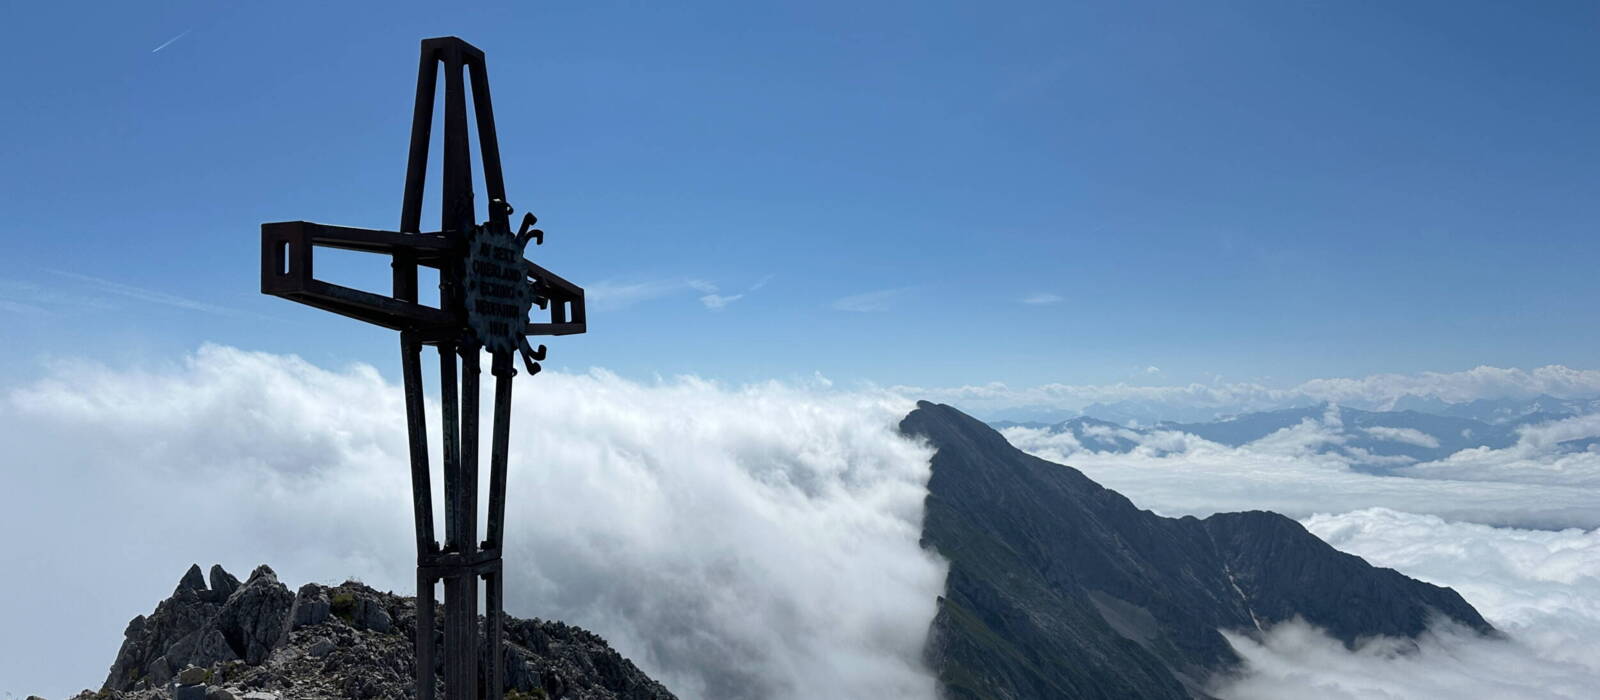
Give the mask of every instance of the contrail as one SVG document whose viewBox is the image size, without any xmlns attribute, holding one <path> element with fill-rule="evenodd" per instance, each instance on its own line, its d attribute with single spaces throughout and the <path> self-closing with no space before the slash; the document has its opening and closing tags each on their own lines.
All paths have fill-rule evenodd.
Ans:
<svg viewBox="0 0 1600 700">
<path fill-rule="evenodd" d="M 177 35 L 158 46 L 151 51 L 152 54 L 160 51 L 183 37 L 193 30 L 185 30 L 185 31 Z"/>
</svg>

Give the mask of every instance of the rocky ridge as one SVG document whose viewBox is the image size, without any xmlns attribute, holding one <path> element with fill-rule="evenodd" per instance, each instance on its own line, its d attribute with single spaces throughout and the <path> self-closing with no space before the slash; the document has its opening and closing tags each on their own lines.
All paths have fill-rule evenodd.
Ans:
<svg viewBox="0 0 1600 700">
<path fill-rule="evenodd" d="M 294 592 L 280 582 L 273 570 L 263 564 L 242 583 L 219 566 L 211 567 L 208 578 L 197 565 L 189 568 L 170 597 L 149 614 L 135 617 L 126 628 L 124 641 L 101 690 L 80 692 L 73 700 L 265 700 L 414 697 L 415 599 L 375 590 L 355 580 L 331 587 L 308 582 Z M 515 700 L 674 700 L 674 695 L 616 652 L 598 635 L 557 621 L 527 620 L 506 616 L 504 649 L 506 697 Z M 436 645 L 442 649 L 442 624 L 435 624 Z"/>
</svg>

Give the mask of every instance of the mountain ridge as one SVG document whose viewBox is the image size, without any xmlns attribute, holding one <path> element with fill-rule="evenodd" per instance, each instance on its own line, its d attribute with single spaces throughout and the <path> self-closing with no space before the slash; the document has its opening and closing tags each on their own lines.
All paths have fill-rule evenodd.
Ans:
<svg viewBox="0 0 1600 700">
<path fill-rule="evenodd" d="M 1348 645 L 1373 635 L 1415 638 L 1439 614 L 1487 635 L 1495 629 L 1453 590 L 1419 582 L 1334 549 L 1289 518 L 1264 511 L 1216 514 L 1205 519 L 1160 517 L 1070 468 L 1021 453 L 989 426 L 948 406 L 921 402 L 898 426 L 903 434 L 923 439 L 935 448 L 924 517 L 923 544 L 951 562 L 945 590 L 932 626 L 926 654 L 947 696 L 958 700 L 998 698 L 1207 698 L 1215 680 L 1237 669 L 1239 659 L 1219 629 L 1255 632 L 1299 616 Z"/>
</svg>

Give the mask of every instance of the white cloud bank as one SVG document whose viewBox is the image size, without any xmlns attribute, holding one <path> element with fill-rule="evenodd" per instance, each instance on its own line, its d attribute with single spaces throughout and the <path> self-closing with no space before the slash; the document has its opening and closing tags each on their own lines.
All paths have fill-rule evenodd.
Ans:
<svg viewBox="0 0 1600 700">
<path fill-rule="evenodd" d="M 777 383 L 731 388 L 688 378 L 640 385 L 600 371 L 582 376 L 548 372 L 517 383 L 508 514 L 508 612 L 563 620 L 592 629 L 684 698 L 813 698 L 820 681 L 837 697 L 928 698 L 934 685 L 919 656 L 946 569 L 918 547 L 929 453 L 893 431 L 912 404 L 888 393 L 847 393 Z M 0 692 L 58 697 L 101 682 L 127 621 L 167 595 L 190 562 L 220 562 L 238 574 L 267 561 L 290 583 L 358 576 L 372 585 L 410 593 L 414 582 L 409 487 L 401 390 L 365 366 L 331 372 L 292 358 L 207 346 L 177 366 L 126 372 L 95 365 L 57 366 L 48 377 L 0 397 L 0 437 L 9 451 L 0 526 L 11 535 L 0 607 Z"/>
<path fill-rule="evenodd" d="M 928 453 L 893 432 L 911 402 L 901 395 L 774 383 L 735 388 L 689 379 L 637 384 L 602 372 L 579 375 L 550 372 L 518 382 L 509 517 L 510 612 L 565 620 L 593 629 L 685 698 L 812 698 L 823 681 L 835 697 L 930 698 L 935 687 L 919 656 L 946 569 L 918 548 Z M 42 380 L 0 394 L 0 438 L 8 448 L 0 527 L 13 536 L 0 610 L 0 693 L 60 695 L 99 683 L 126 621 L 167 594 L 190 562 L 220 562 L 237 573 L 267 561 L 290 583 L 355 577 L 405 593 L 412 589 L 409 489 L 400 389 L 364 366 L 329 372 L 293 358 L 208 346 L 175 366 L 139 371 L 63 364 Z M 1226 697 L 1584 697 L 1567 692 L 1598 687 L 1594 665 L 1600 654 L 1600 499 L 1591 479 L 1600 465 L 1568 461 L 1552 479 L 1549 459 L 1559 442 L 1591 434 L 1581 418 L 1529 429 L 1517 445 L 1467 463 L 1417 465 L 1411 478 L 1366 475 L 1319 448 L 1342 439 L 1333 414 L 1234 449 L 1175 432 L 1128 436 L 1143 443 L 1128 455 L 1089 452 L 1070 437 L 1014 428 L 1007 437 L 1031 452 L 1081 468 L 1093 478 L 1166 515 L 1267 507 L 1296 516 L 1337 547 L 1459 591 L 1513 640 L 1492 644 L 1440 627 L 1409 655 L 1380 639 L 1351 654 L 1308 628 L 1283 627 L 1261 642 L 1235 640 L 1253 672 L 1226 687 Z M 1545 531 L 1496 528 L 1459 520 L 1519 526 L 1580 526 L 1587 530 Z"/>
</svg>

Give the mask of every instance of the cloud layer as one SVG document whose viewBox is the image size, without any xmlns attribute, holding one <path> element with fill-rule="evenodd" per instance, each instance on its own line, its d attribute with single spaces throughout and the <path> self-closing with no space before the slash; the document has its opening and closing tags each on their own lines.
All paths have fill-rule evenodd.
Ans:
<svg viewBox="0 0 1600 700">
<path fill-rule="evenodd" d="M 683 697 L 784 698 L 813 697 L 817 678 L 852 697 L 931 697 L 934 682 L 920 663 L 921 646 L 943 584 L 944 566 L 918 547 L 928 452 L 893 432 L 910 403 L 891 394 L 848 394 L 778 383 L 732 388 L 688 378 L 642 385 L 601 372 L 575 376 L 549 372 L 517 385 L 508 515 L 508 610 L 516 615 L 558 618 L 593 629 Z M 267 561 L 289 582 L 357 577 L 381 587 L 410 591 L 413 557 L 401 390 L 364 365 L 331 372 L 292 358 L 207 346 L 178 366 L 130 373 L 93 365 L 59 365 L 48 378 L 8 392 L 0 403 L 0 433 L 15 452 L 0 527 L 20 535 L 0 612 L 6 620 L 0 692 L 62 694 L 99 683 L 127 620 L 167 594 L 188 563 L 218 561 L 238 572 Z"/>
<path fill-rule="evenodd" d="M 819 678 L 839 697 L 932 698 L 935 686 L 919 655 L 946 569 L 918 547 L 928 452 L 893 432 L 912 395 L 777 383 L 730 387 L 689 378 L 640 384 L 599 371 L 578 375 L 551 372 L 517 384 L 509 521 L 510 610 L 591 627 L 685 698 L 793 698 L 813 696 Z M 1 598 L 0 693 L 62 695 L 98 683 L 126 621 L 168 593 L 189 562 L 220 562 L 236 572 L 269 561 L 288 582 L 355 578 L 407 593 L 412 587 L 409 491 L 400 389 L 366 366 L 329 371 L 292 358 L 208 345 L 179 364 L 137 371 L 71 363 L 54 366 L 44 379 L 0 393 L 0 436 L 11 449 L 0 526 L 13 533 L 14 571 Z M 1600 417 L 1579 417 L 1526 428 L 1512 447 L 1461 451 L 1447 459 L 1406 467 L 1406 478 L 1354 471 L 1348 451 L 1323 449 L 1348 437 L 1332 411 L 1236 448 L 1176 432 L 1094 428 L 1138 443 L 1127 453 L 1095 452 L 1068 435 L 1014 427 L 1006 436 L 1031 453 L 1075 466 L 1144 507 L 1173 515 L 1268 507 L 1294 516 L 1337 547 L 1459 591 L 1512 639 L 1493 643 L 1441 626 L 1417 645 L 1378 639 L 1352 652 L 1305 626 L 1285 625 L 1260 640 L 1234 637 L 1250 671 L 1220 687 L 1223 697 L 1577 697 L 1596 684 L 1600 641 L 1600 459 L 1561 445 L 1600 435 Z M 1391 429 L 1379 437 L 1418 444 L 1430 436 Z"/>
<path fill-rule="evenodd" d="M 1098 482 L 1122 493 L 1141 505 L 1167 515 L 1204 515 L 1221 511 L 1267 509 L 1302 518 L 1321 512 L 1347 512 L 1376 506 L 1467 521 L 1523 527 L 1600 527 L 1600 493 L 1592 486 L 1600 483 L 1600 453 L 1560 451 L 1558 437 L 1583 434 L 1586 426 L 1600 432 L 1598 417 L 1578 418 L 1526 429 L 1521 440 L 1509 449 L 1466 449 L 1440 461 L 1402 466 L 1403 476 L 1381 476 L 1356 470 L 1356 462 L 1371 463 L 1376 457 L 1340 449 L 1348 439 L 1335 410 L 1235 448 L 1169 429 L 1144 432 L 1101 426 L 1090 429 L 1099 438 L 1117 437 L 1136 444 L 1128 453 L 1089 450 L 1072 434 L 1016 426 L 1002 431 L 1013 444 L 1042 458 L 1076 467 Z M 1418 441 L 1427 436 L 1401 431 L 1388 437 Z"/>
</svg>

